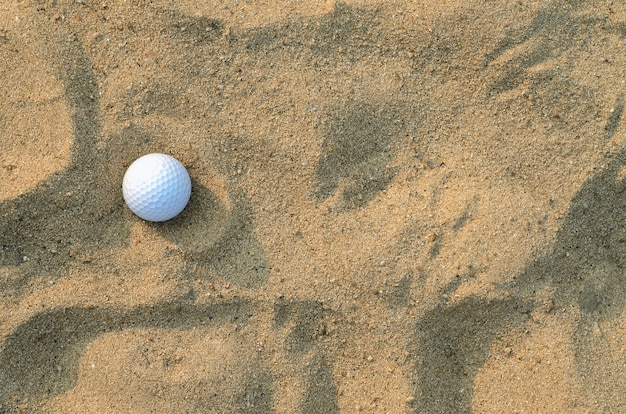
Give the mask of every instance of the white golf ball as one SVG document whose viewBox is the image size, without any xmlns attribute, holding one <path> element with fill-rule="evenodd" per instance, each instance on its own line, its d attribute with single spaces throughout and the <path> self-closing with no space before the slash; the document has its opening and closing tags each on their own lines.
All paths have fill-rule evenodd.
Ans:
<svg viewBox="0 0 626 414">
<path fill-rule="evenodd" d="M 142 156 L 133 162 L 124 175 L 122 187 L 124 200 L 132 211 L 139 217 L 148 221 L 159 222 L 168 220 L 178 215 L 185 207 L 190 199 L 191 191 L 191 181 L 188 173 L 184 166 L 176 159 L 168 155 L 157 153 L 153 153 Z"/>
</svg>

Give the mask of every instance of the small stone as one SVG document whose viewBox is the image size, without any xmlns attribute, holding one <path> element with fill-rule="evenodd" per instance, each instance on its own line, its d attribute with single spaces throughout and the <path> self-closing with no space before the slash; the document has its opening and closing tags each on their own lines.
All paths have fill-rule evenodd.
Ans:
<svg viewBox="0 0 626 414">
<path fill-rule="evenodd" d="M 549 300 L 545 303 L 544 308 L 545 312 L 549 314 L 552 310 L 554 306 L 552 300 Z"/>
</svg>

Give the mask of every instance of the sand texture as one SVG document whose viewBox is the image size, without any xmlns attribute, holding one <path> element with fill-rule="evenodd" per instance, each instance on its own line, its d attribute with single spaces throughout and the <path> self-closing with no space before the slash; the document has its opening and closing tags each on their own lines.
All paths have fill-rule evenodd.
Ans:
<svg viewBox="0 0 626 414">
<path fill-rule="evenodd" d="M 626 3 L 619 1 L 504 1 L 468 0 L 326 1 L 232 0 L 6 0 L 0 2 L 0 413 L 101 413 L 626 413 L 626 130 L 623 123 L 626 87 Z M 122 200 L 121 179 L 133 159 L 150 152 L 170 153 L 187 167 L 194 185 L 190 203 L 179 217 L 166 223 L 148 223 L 133 215 Z"/>
</svg>

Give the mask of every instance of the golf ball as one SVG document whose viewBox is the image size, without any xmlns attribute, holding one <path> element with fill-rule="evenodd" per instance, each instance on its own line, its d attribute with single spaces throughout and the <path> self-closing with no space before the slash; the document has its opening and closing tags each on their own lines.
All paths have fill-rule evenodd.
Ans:
<svg viewBox="0 0 626 414">
<path fill-rule="evenodd" d="M 159 222 L 168 220 L 178 215 L 185 207 L 190 199 L 191 189 L 191 181 L 188 173 L 184 166 L 176 158 L 160 153 L 153 153 L 142 156 L 133 162 L 124 175 L 122 187 L 124 200 L 133 213 L 147 221 Z"/>
</svg>

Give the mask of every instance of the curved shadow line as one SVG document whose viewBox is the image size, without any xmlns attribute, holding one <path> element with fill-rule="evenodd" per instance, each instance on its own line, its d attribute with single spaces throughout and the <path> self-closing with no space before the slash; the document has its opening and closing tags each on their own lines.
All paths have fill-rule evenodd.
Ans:
<svg viewBox="0 0 626 414">
<path fill-rule="evenodd" d="M 223 233 L 206 245 L 204 249 L 192 255 L 196 263 L 205 269 L 215 273 L 225 280 L 247 288 L 259 288 L 267 283 L 271 268 L 263 247 L 254 234 L 254 225 L 252 208 L 248 199 L 244 192 L 238 191 L 233 194 L 232 201 L 233 207 L 228 221 L 224 223 Z M 169 239 L 180 245 L 184 245 L 184 241 Z M 166 228 L 170 224 L 163 224 L 155 227 Z"/>
<path fill-rule="evenodd" d="M 487 301 L 481 298 L 472 296 L 451 307 L 442 304 L 429 312 L 416 324 L 416 351 L 420 356 L 414 368 L 417 373 L 414 408 L 419 412 L 433 413 L 454 412 L 472 412 L 471 407 L 475 376 L 488 359 L 492 340 L 505 326 L 522 323 L 530 304 L 515 300 L 499 300 Z M 493 315 L 506 315 L 506 318 L 498 318 Z"/>
<path fill-rule="evenodd" d="M 64 96 L 71 113 L 73 131 L 70 159 L 66 168 L 47 177 L 32 190 L 9 200 L 0 202 L 0 247 L 4 250 L 9 248 L 20 249 L 19 244 L 38 244 L 44 233 L 57 234 L 61 237 L 70 231 L 74 234 L 83 234 L 65 228 L 75 229 L 77 219 L 71 215 L 98 200 L 93 193 L 98 191 L 94 186 L 93 173 L 87 174 L 76 167 L 78 164 L 90 166 L 97 171 L 104 164 L 96 158 L 96 140 L 100 133 L 100 127 L 97 116 L 99 104 L 99 90 L 92 68 L 91 62 L 84 52 L 81 44 L 70 36 L 70 32 L 60 24 L 51 25 L 33 11 L 32 16 L 40 21 L 41 27 L 56 27 L 44 36 L 40 33 L 42 38 L 51 38 L 50 42 L 53 46 L 47 49 L 52 66 L 65 91 Z M 68 216 L 63 219 L 63 224 L 50 218 Z M 68 191 L 75 193 L 74 197 L 61 197 Z M 90 188 L 88 195 L 83 189 Z M 18 251 L 17 257 L 22 258 Z"/>
<path fill-rule="evenodd" d="M 106 333 L 133 328 L 172 329 L 183 330 L 210 326 L 216 323 L 247 323 L 253 312 L 254 304 L 245 300 L 235 300 L 231 302 L 203 305 L 197 305 L 181 302 L 172 302 L 141 306 L 127 311 L 116 309 L 74 307 L 56 310 L 36 315 L 16 329 L 7 339 L 0 353 L 0 398 L 6 398 L 9 393 L 14 397 L 36 400 L 60 394 L 74 387 L 77 382 L 80 359 L 85 347 L 97 337 Z"/>
<path fill-rule="evenodd" d="M 579 307 L 583 315 L 575 334 L 575 364 L 581 378 L 585 382 L 585 375 L 581 375 L 581 369 L 589 369 L 589 365 L 585 359 L 589 354 L 580 351 L 584 340 L 581 333 L 594 321 L 619 318 L 626 298 L 614 296 L 622 293 L 614 293 L 611 301 L 621 304 L 612 311 L 597 312 L 595 308 L 587 310 L 574 298 L 579 298 L 580 287 L 586 283 L 584 275 L 598 263 L 605 261 L 616 264 L 620 268 L 626 268 L 626 261 L 620 246 L 612 246 L 611 236 L 622 228 L 626 215 L 623 211 L 623 195 L 626 189 L 626 182 L 617 180 L 619 172 L 626 164 L 626 149 L 615 156 L 604 169 L 587 180 L 572 199 L 569 210 L 553 244 L 550 252 L 527 264 L 524 270 L 510 287 L 523 293 L 515 296 L 532 298 L 535 292 L 547 286 L 556 287 L 554 297 L 558 307 L 568 303 Z M 520 326 L 531 312 L 540 305 L 537 298 L 525 300 L 511 298 L 493 301 L 476 297 L 470 297 L 450 307 L 443 304 L 429 312 L 417 322 L 415 337 L 416 352 L 422 353 L 414 367 L 416 376 L 415 409 L 420 412 L 472 412 L 472 396 L 475 377 L 489 357 L 489 350 L 493 340 L 503 327 Z"/>
</svg>

